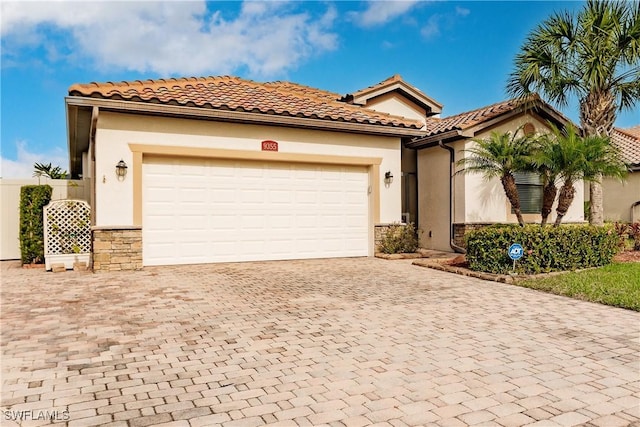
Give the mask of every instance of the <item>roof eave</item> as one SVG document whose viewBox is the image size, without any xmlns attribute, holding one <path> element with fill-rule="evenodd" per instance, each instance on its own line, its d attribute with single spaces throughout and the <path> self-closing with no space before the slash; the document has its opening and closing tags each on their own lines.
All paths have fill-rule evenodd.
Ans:
<svg viewBox="0 0 640 427">
<path fill-rule="evenodd" d="M 459 129 L 454 129 L 443 132 L 431 135 L 421 137 L 405 142 L 405 147 L 410 148 L 416 149 L 420 149 L 429 148 L 437 145 L 441 142 L 446 143 L 452 142 L 456 140 L 464 137 L 463 132 Z"/>
<path fill-rule="evenodd" d="M 423 136 L 425 131 L 417 128 L 385 124 L 373 124 L 310 118 L 295 116 L 288 116 L 240 111 L 215 109 L 150 103 L 75 96 L 69 96 L 64 99 L 68 106 L 85 107 L 98 107 L 103 110 L 187 118 L 270 125 L 280 125 L 313 129 L 338 131 L 354 133 L 402 137 Z"/>
</svg>

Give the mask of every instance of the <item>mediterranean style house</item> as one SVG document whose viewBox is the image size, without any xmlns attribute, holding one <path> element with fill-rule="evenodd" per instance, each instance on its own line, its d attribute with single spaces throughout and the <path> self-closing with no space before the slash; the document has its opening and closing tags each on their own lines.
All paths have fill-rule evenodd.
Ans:
<svg viewBox="0 0 640 427">
<path fill-rule="evenodd" d="M 375 85 L 344 95 L 288 82 L 261 83 L 230 76 L 104 83 L 74 84 L 66 97 L 70 174 L 89 182 L 93 229 L 93 270 L 135 269 L 150 265 L 359 256 L 374 255 L 376 233 L 393 222 L 412 221 L 422 230 L 421 246 L 448 251 L 460 246 L 460 237 L 467 229 L 490 223 L 515 221 L 498 182 L 484 182 L 481 176 L 455 174 L 454 165 L 474 138 L 483 137 L 493 130 L 514 131 L 523 125 L 531 132 L 545 132 L 550 122 L 562 127 L 569 121 L 540 99 L 527 108 L 512 100 L 442 119 L 442 105 L 396 75 Z M 524 175 L 520 184 L 534 221 L 539 184 Z M 565 220 L 582 222 L 582 188 Z"/>
</svg>

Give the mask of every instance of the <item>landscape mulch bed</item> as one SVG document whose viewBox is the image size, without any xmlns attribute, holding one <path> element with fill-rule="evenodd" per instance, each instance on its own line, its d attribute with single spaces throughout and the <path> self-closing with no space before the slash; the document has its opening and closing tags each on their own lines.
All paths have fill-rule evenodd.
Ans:
<svg viewBox="0 0 640 427">
<path fill-rule="evenodd" d="M 640 262 L 640 251 L 623 251 L 618 254 L 613 258 L 614 262 Z"/>
</svg>

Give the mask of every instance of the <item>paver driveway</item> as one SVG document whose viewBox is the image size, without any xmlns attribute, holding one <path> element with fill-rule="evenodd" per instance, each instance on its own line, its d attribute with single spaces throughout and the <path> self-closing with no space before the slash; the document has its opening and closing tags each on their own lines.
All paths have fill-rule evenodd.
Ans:
<svg viewBox="0 0 640 427">
<path fill-rule="evenodd" d="M 16 425 L 11 421 L 21 410 L 24 419 L 53 414 L 70 426 L 109 425 L 254 426 L 265 424 L 358 426 L 367 425 L 590 425 L 605 426 L 640 425 L 639 313 L 549 295 L 504 284 L 482 281 L 413 266 L 408 262 L 361 258 L 345 259 L 148 268 L 141 272 L 98 274 L 69 272 L 58 274 L 17 268 L 14 264 L 2 263 L 2 425 Z M 22 425 L 47 423 L 41 420 Z"/>
</svg>

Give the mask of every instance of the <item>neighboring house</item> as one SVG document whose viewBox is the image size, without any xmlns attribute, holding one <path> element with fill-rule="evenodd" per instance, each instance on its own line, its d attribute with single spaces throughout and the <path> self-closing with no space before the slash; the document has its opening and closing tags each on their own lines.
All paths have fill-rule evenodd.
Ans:
<svg viewBox="0 0 640 427">
<path fill-rule="evenodd" d="M 396 76 L 379 84 L 346 96 L 287 82 L 260 83 L 233 77 L 191 78 L 73 85 L 66 100 L 71 175 L 91 181 L 94 233 L 94 270 L 129 269 L 149 265 L 358 256 L 373 255 L 375 228 L 402 220 L 402 142 L 424 135 L 425 118 L 439 113 L 442 106 Z M 118 178 L 115 167 L 126 164 L 126 175 Z"/>
<path fill-rule="evenodd" d="M 376 236 L 392 222 L 413 221 L 422 231 L 422 247 L 451 251 L 451 235 L 485 224 L 515 221 L 498 181 L 485 183 L 480 175 L 451 175 L 450 164 L 461 157 L 471 138 L 488 136 L 491 130 L 513 131 L 525 123 L 531 132 L 545 132 L 548 120 L 562 127 L 569 121 L 541 100 L 525 111 L 519 103 L 510 101 L 443 119 L 438 118 L 443 106 L 397 76 L 346 96 L 289 82 L 260 83 L 229 76 L 72 85 L 66 99 L 71 177 L 90 181 L 93 230 L 93 270 L 130 269 L 150 265 L 359 256 L 373 256 Z M 583 221 L 582 183 L 565 221 Z M 539 220 L 539 208 L 534 200 L 528 206 L 527 220 Z M 522 181 L 521 190 L 534 195 L 539 188 L 531 181 Z M 126 166 L 124 177 L 116 174 L 117 165 Z"/>
<path fill-rule="evenodd" d="M 455 164 L 473 144 L 472 138 L 487 139 L 492 132 L 514 132 L 522 127 L 521 131 L 528 134 L 548 132 L 550 122 L 563 129 L 570 121 L 548 104 L 538 98 L 526 105 L 516 100 L 509 100 L 471 111 L 444 118 L 428 118 L 425 136 L 413 140 L 405 145 L 417 150 L 417 168 L 419 193 L 418 204 L 418 224 L 421 231 L 420 247 L 441 250 L 459 249 L 463 244 L 464 234 L 470 230 L 497 223 L 515 223 L 517 220 L 505 195 L 501 183 L 497 178 L 487 182 L 481 174 L 461 174 Z M 534 174 L 518 174 L 516 178 L 522 206 L 523 216 L 526 222 L 539 222 L 542 197 L 542 185 Z M 576 186 L 576 196 L 563 222 L 580 222 L 584 221 L 583 206 L 583 182 L 577 182 Z M 551 216 L 550 221 L 555 220 L 555 210 Z"/>
<path fill-rule="evenodd" d="M 631 128 L 625 129 L 615 128 L 612 137 L 612 143 L 619 149 L 624 161 L 629 164 L 630 173 L 624 182 L 608 179 L 603 180 L 603 203 L 605 220 L 610 221 L 635 222 L 640 221 L 640 126 L 636 126 Z"/>
</svg>

